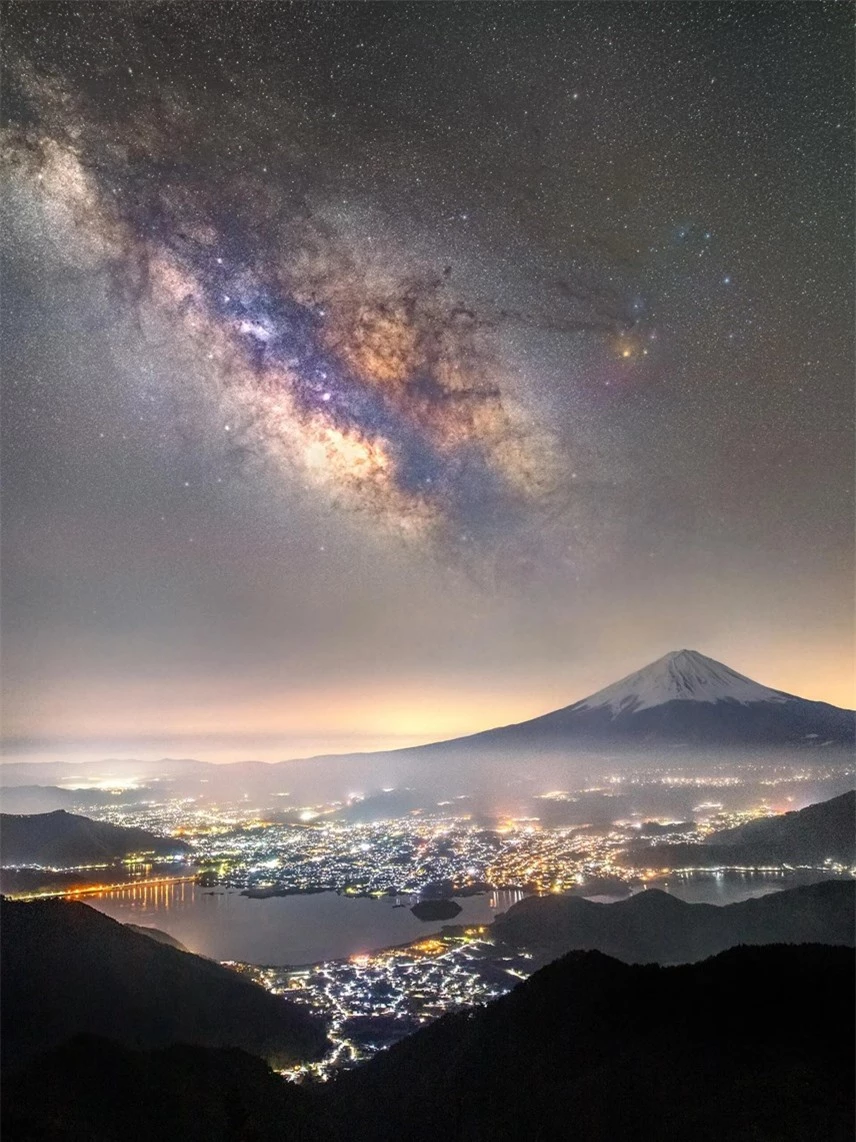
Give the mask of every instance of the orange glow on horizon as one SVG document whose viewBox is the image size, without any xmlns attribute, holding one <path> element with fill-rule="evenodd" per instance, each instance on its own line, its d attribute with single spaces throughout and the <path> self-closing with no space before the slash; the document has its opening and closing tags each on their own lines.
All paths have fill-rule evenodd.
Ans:
<svg viewBox="0 0 856 1142">
<path fill-rule="evenodd" d="M 192 756 L 223 762 L 252 756 L 262 760 L 280 760 L 324 754 L 379 751 L 439 741 L 519 722 L 571 704 L 644 664 L 645 654 L 614 653 L 594 671 L 579 663 L 573 671 L 552 667 L 550 680 L 533 676 L 470 680 L 465 679 L 377 681 L 354 680 L 351 684 L 312 689 L 255 679 L 176 682 L 172 680 L 70 680 L 42 692 L 36 702 L 7 704 L 7 709 L 16 708 L 17 717 L 6 717 L 5 734 L 12 744 L 5 759 L 26 760 L 35 753 L 14 749 L 15 738 L 35 738 L 45 759 L 58 760 L 66 742 L 82 756 Z M 853 660 L 843 653 L 837 662 L 816 647 L 813 654 L 784 653 L 781 647 L 754 659 L 713 646 L 702 651 L 764 684 L 802 697 L 851 708 L 855 705 Z"/>
</svg>

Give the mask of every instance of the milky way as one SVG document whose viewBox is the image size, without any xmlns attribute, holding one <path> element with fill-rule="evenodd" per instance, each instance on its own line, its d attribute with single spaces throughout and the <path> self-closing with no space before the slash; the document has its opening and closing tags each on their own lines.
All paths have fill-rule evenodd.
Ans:
<svg viewBox="0 0 856 1142">
<path fill-rule="evenodd" d="M 486 299 L 471 302 L 457 290 L 452 264 L 431 276 L 417 267 L 405 278 L 364 256 L 300 196 L 281 192 L 263 147 L 214 179 L 200 155 L 196 115 L 182 100 L 158 101 L 141 116 L 101 122 L 80 96 L 25 67 L 13 89 L 26 126 L 13 122 L 4 136 L 7 162 L 45 207 L 59 211 L 112 281 L 118 306 L 150 306 L 170 317 L 176 335 L 190 343 L 211 374 L 212 396 L 241 421 L 245 437 L 285 465 L 296 465 L 340 504 L 370 509 L 378 519 L 411 534 L 446 542 L 451 538 L 478 542 L 528 516 L 554 509 L 562 494 L 550 436 L 511 411 L 503 395 L 504 367 L 493 344 L 498 330 L 512 326 L 569 334 L 592 330 L 629 338 L 641 326 L 641 304 L 606 286 L 560 280 L 561 311 L 546 316 Z M 195 161 L 184 161 L 191 146 Z"/>
</svg>

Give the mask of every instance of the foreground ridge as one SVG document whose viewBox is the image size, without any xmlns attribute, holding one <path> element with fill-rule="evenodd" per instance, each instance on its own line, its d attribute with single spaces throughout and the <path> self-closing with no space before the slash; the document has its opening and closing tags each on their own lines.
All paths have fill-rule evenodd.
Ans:
<svg viewBox="0 0 856 1142">
<path fill-rule="evenodd" d="M 734 948 L 702 963 L 668 968 L 622 964 L 597 952 L 575 952 L 542 969 L 508 995 L 479 1010 L 446 1017 L 376 1057 L 363 1070 L 342 1075 L 331 1095 L 340 1121 L 348 1124 L 349 1137 L 366 1142 L 389 1142 L 403 1137 L 422 1142 L 442 1137 L 491 1139 L 506 1142 L 528 1137 L 550 1142 L 575 1134 L 588 1142 L 612 1142 L 620 1136 L 669 1142 L 763 1139 L 802 1142 L 810 1136 L 840 1142 L 853 1137 L 854 957 L 849 949 L 805 945 Z"/>
</svg>

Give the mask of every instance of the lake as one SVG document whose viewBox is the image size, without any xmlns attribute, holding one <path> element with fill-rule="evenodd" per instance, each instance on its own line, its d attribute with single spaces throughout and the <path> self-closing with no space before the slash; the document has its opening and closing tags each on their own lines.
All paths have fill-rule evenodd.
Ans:
<svg viewBox="0 0 856 1142">
<path fill-rule="evenodd" d="M 674 874 L 661 880 L 650 882 L 649 887 L 660 889 L 690 903 L 703 903 L 723 905 L 746 899 L 759 897 L 780 890 L 813 883 L 828 878 L 828 874 L 813 870 L 793 870 L 777 872 L 744 872 L 732 871 L 718 872 L 712 871 L 696 871 L 682 875 Z"/>
<path fill-rule="evenodd" d="M 190 882 L 130 887 L 84 898 L 84 902 L 120 921 L 156 927 L 172 935 L 192 951 L 219 960 L 234 960 L 258 964 L 295 965 L 341 958 L 407 942 L 438 932 L 445 922 L 422 922 L 412 915 L 408 906 L 396 908 L 394 899 L 353 898 L 330 892 L 252 900 L 236 890 L 210 892 Z M 701 872 L 681 877 L 673 876 L 652 885 L 685 900 L 722 905 L 824 878 L 819 873 L 727 873 Z M 524 897 L 520 891 L 502 891 L 458 899 L 463 911 L 449 924 L 486 924 Z M 613 898 L 593 897 L 606 902 Z"/>
<path fill-rule="evenodd" d="M 404 943 L 438 932 L 444 924 L 489 924 L 497 912 L 505 911 L 524 896 L 521 892 L 505 891 L 458 899 L 462 912 L 452 920 L 441 922 L 421 922 L 406 907 L 393 907 L 396 900 L 346 897 L 333 892 L 253 899 L 241 895 L 239 891 L 214 891 L 202 889 L 189 881 L 176 884 L 137 886 L 82 898 L 85 903 L 120 921 L 156 927 L 172 935 L 192 951 L 219 960 L 234 960 L 257 964 L 296 965 L 350 956 Z"/>
</svg>

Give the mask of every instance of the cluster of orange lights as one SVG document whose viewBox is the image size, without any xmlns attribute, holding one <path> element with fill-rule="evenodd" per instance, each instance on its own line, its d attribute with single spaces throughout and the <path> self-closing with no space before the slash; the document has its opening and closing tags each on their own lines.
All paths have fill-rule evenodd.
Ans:
<svg viewBox="0 0 856 1142">
<path fill-rule="evenodd" d="M 73 899 L 85 895 L 93 895 L 111 891 L 192 881 L 195 880 L 195 876 L 177 876 L 116 882 L 107 884 L 90 884 L 71 889 L 65 888 L 61 890 L 22 894 L 16 895 L 13 899 L 24 900 L 55 898 Z"/>
</svg>

